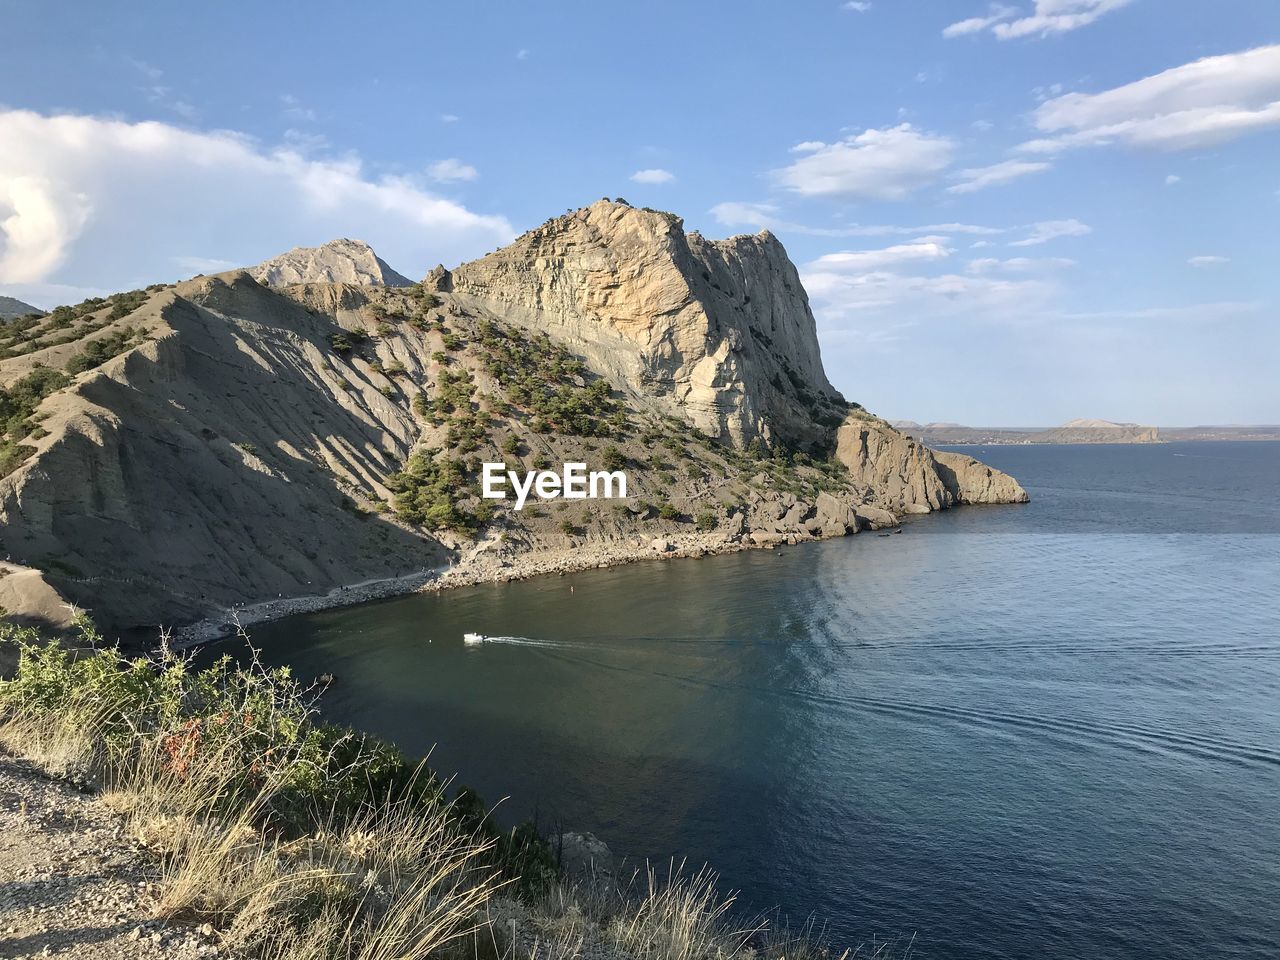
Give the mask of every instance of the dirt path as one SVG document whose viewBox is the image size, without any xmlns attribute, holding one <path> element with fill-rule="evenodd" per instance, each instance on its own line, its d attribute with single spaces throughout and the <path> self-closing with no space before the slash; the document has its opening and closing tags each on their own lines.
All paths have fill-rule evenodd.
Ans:
<svg viewBox="0 0 1280 960">
<path fill-rule="evenodd" d="M 123 821 L 94 797 L 80 793 L 67 784 L 49 780 L 28 763 L 0 754 L 0 960 L 53 956 L 105 960 L 215 956 L 221 953 L 215 938 L 193 928 L 166 924 L 152 919 L 158 874 L 156 863 L 126 833 Z"/>
</svg>

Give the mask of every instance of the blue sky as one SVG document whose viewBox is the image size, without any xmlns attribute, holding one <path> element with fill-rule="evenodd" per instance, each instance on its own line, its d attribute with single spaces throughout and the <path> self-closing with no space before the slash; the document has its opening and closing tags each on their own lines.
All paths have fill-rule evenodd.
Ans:
<svg viewBox="0 0 1280 960">
<path fill-rule="evenodd" d="M 126 19 L 101 4 L 0 3 L 0 291 L 43 305 L 245 263 L 341 235 L 364 238 L 406 275 L 480 255 L 547 217 L 606 195 L 674 211 L 710 237 L 769 227 L 782 238 L 810 289 L 830 378 L 850 397 L 887 416 L 984 424 L 1052 424 L 1078 415 L 1164 424 L 1280 422 L 1280 241 L 1280 4 L 1272 0 L 949 0 L 771 3 L 216 4 L 133 3 Z"/>
</svg>

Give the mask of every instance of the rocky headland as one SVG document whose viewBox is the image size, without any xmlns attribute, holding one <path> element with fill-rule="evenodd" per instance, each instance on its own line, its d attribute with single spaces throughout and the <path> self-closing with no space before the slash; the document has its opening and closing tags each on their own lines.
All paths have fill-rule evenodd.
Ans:
<svg viewBox="0 0 1280 960">
<path fill-rule="evenodd" d="M 12 614 L 54 627 L 59 599 L 87 608 L 110 633 L 201 623 L 206 632 L 240 611 L 250 619 L 408 590 L 632 561 L 800 542 L 894 525 L 902 517 L 966 504 L 1023 502 L 1028 497 L 1015 480 L 966 456 L 931 450 L 839 394 L 825 375 L 807 297 L 781 243 L 768 232 L 712 242 L 690 232 L 672 215 L 604 200 L 547 222 L 487 257 L 407 283 L 363 244 L 348 240 L 284 255 L 259 266 L 64 307 L 0 341 L 0 379 L 9 413 L 0 484 L 1 547 L 13 566 L 0 585 Z M 628 472 L 627 499 L 532 503 L 522 511 L 479 497 L 478 465 L 492 460 L 526 471 L 573 460 Z"/>
</svg>

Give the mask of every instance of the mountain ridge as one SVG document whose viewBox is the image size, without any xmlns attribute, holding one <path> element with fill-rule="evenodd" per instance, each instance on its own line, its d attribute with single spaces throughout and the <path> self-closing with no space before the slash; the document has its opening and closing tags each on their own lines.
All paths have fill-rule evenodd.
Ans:
<svg viewBox="0 0 1280 960">
<path fill-rule="evenodd" d="M 768 546 L 891 526 L 902 516 L 971 502 L 1023 502 L 1027 494 L 1010 478 L 962 455 L 932 452 L 838 395 L 823 373 L 810 311 L 786 253 L 772 236 L 711 241 L 683 233 L 677 218 L 603 201 L 543 225 L 512 246 L 409 287 L 323 280 L 269 285 L 242 269 L 65 308 L 8 343 L 0 374 L 7 400 L 28 404 L 8 436 L 0 496 L 3 550 L 115 631 L 200 620 L 221 627 L 236 609 L 246 617 L 276 615 L 313 596 L 319 606 L 423 586 L 499 579 L 641 559 Z M 631 481 L 625 502 L 545 502 L 519 513 L 478 496 L 479 461 L 504 461 L 523 470 L 568 460 L 622 464 Z"/>
</svg>

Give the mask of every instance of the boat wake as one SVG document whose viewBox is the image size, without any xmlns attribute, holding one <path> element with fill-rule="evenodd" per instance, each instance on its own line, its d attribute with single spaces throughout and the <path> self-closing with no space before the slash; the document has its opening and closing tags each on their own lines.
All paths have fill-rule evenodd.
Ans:
<svg viewBox="0 0 1280 960">
<path fill-rule="evenodd" d="M 492 644 L 499 644 L 559 649 L 569 649 L 575 645 L 547 640 L 517 636 L 493 636 L 476 633 L 466 633 L 463 638 L 465 645 L 474 646 Z"/>
</svg>

